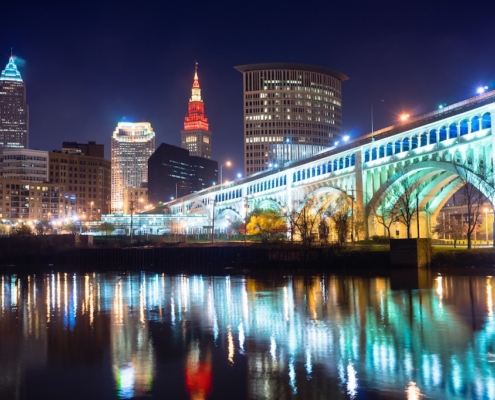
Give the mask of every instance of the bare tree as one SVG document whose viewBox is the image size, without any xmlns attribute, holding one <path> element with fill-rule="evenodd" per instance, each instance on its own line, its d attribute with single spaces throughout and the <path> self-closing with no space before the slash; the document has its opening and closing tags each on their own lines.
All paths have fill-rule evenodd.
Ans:
<svg viewBox="0 0 495 400">
<path fill-rule="evenodd" d="M 364 213 L 362 207 L 355 207 L 353 215 L 354 220 L 353 223 L 355 236 L 356 240 L 360 241 L 361 235 L 362 234 L 364 234 L 365 226 L 365 220 Z"/>
<path fill-rule="evenodd" d="M 466 224 L 463 223 L 462 218 L 458 219 L 453 216 L 450 216 L 447 221 L 442 220 L 437 223 L 432 232 L 439 235 L 443 235 L 447 236 L 452 239 L 454 244 L 454 248 L 456 249 L 457 241 L 462 239 L 463 235 L 466 231 Z"/>
<path fill-rule="evenodd" d="M 293 211 L 290 216 L 291 225 L 293 224 L 295 231 L 299 232 L 304 245 L 310 247 L 312 243 L 314 234 L 318 232 L 318 227 L 322 218 L 322 216 L 326 209 L 324 205 L 319 203 L 316 198 L 310 198 L 299 211 Z"/>
<path fill-rule="evenodd" d="M 394 205 L 393 212 L 396 216 L 396 221 L 403 224 L 406 228 L 407 238 L 411 238 L 411 226 L 415 218 L 419 218 L 418 211 L 419 194 L 423 188 L 423 185 L 418 182 L 413 176 L 405 176 L 393 185 L 392 188 L 391 194 Z"/>
<path fill-rule="evenodd" d="M 391 237 L 391 227 L 393 223 L 397 221 L 397 211 L 395 208 L 395 203 L 392 202 L 391 196 L 389 196 L 383 200 L 385 201 L 380 202 L 373 210 L 376 220 L 379 224 L 383 225 L 387 232 L 389 240 Z"/>
<path fill-rule="evenodd" d="M 458 174 L 458 178 L 463 185 L 459 191 L 462 197 L 464 205 L 466 206 L 466 227 L 467 247 L 469 250 L 472 246 L 472 237 L 478 226 L 483 206 L 486 201 L 486 197 L 482 192 L 483 188 L 489 191 L 488 195 L 492 198 L 495 193 L 493 186 L 488 182 L 491 182 L 488 172 L 482 163 L 474 165 L 469 158 L 468 163 L 454 165 Z"/>
<path fill-rule="evenodd" d="M 334 228 L 336 232 L 339 245 L 344 246 L 347 240 L 347 235 L 350 229 L 350 225 L 352 209 L 351 200 L 347 195 L 342 194 L 336 199 L 334 207 L 330 212 L 332 221 L 334 222 Z"/>
</svg>

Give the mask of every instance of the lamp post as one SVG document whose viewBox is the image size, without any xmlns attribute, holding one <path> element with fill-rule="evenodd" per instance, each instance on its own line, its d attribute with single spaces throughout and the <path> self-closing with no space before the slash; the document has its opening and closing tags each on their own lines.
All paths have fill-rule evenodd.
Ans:
<svg viewBox="0 0 495 400">
<path fill-rule="evenodd" d="M 375 140 L 374 135 L 374 117 L 373 102 L 371 102 L 371 136 L 371 140 L 373 141 Z M 380 102 L 384 102 L 384 100 L 380 100 Z"/>
<path fill-rule="evenodd" d="M 214 218 L 215 204 L 215 200 L 212 199 L 212 231 L 211 243 L 214 243 L 214 222 L 215 216 Z"/>
<path fill-rule="evenodd" d="M 230 167 L 232 162 L 228 161 L 226 162 L 225 163 L 221 165 L 220 170 L 220 183 L 221 187 L 223 183 L 222 176 L 222 171 L 224 166 Z"/>
<path fill-rule="evenodd" d="M 249 199 L 246 195 L 245 199 L 245 203 L 244 206 L 245 210 L 244 225 L 244 245 L 246 245 L 247 233 L 247 221 L 249 206 Z"/>
<path fill-rule="evenodd" d="M 419 208 L 419 198 L 418 187 L 416 190 L 416 209 L 417 233 L 417 238 L 420 238 L 420 224 L 419 217 L 420 219 Z"/>
<path fill-rule="evenodd" d="M 488 244 L 488 223 L 487 216 L 488 208 L 486 207 L 484 208 L 485 218 L 485 235 L 487 246 Z"/>
<path fill-rule="evenodd" d="M 94 203 L 92 200 L 90 203 L 91 208 L 90 206 L 90 213 L 91 211 L 90 216 L 90 220 L 94 219 L 93 218 L 93 207 Z"/>
<path fill-rule="evenodd" d="M 132 245 L 133 233 L 133 216 L 134 206 L 134 202 L 132 199 L 130 202 L 130 240 Z"/>
<path fill-rule="evenodd" d="M 351 197 L 350 195 L 351 203 L 351 242 L 353 245 L 354 241 L 354 190 L 351 185 Z"/>
</svg>

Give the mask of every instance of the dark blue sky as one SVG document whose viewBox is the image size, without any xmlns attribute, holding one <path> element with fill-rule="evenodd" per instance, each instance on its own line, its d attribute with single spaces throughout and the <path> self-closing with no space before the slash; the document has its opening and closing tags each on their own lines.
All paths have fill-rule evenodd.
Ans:
<svg viewBox="0 0 495 400">
<path fill-rule="evenodd" d="M 86 142 L 92 139 L 104 144 L 109 155 L 110 137 L 118 121 L 150 121 L 155 130 L 158 145 L 162 142 L 178 145 L 191 87 L 195 61 L 199 61 L 199 75 L 206 112 L 214 135 L 213 158 L 221 162 L 231 158 L 235 167 L 224 171 L 225 179 L 242 170 L 243 152 L 242 79 L 234 65 L 264 62 L 297 62 L 321 65 L 340 71 L 351 78 L 343 84 L 343 130 L 356 137 L 371 131 L 370 105 L 374 103 L 375 129 L 392 124 L 402 110 L 415 114 L 432 111 L 441 103 L 451 103 L 473 96 L 478 85 L 493 85 L 495 73 L 495 30 L 493 26 L 495 3 L 484 1 L 459 2 L 445 1 L 265 1 L 112 1 L 84 2 L 19 1 L 2 4 L 0 14 L 0 68 L 4 69 L 12 46 L 16 55 L 26 62 L 19 68 L 26 84 L 30 116 L 30 147 L 46 150 L 60 149 L 63 140 Z"/>
</svg>

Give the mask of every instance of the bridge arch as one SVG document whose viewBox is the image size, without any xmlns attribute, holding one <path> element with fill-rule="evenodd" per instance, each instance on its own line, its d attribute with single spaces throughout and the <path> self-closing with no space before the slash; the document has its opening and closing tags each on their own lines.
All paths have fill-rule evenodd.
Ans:
<svg viewBox="0 0 495 400">
<path fill-rule="evenodd" d="M 375 213 L 381 203 L 387 201 L 392 191 L 397 190 L 397 182 L 412 176 L 414 181 L 414 186 L 421 184 L 426 185 L 418 195 L 420 214 L 421 236 L 426 237 L 430 236 L 431 227 L 431 223 L 434 223 L 439 212 L 451 196 L 465 184 L 466 180 L 470 180 L 473 185 L 478 188 L 489 200 L 493 205 L 494 201 L 494 188 L 487 182 L 480 179 L 474 174 L 466 174 L 460 178 L 459 174 L 462 173 L 462 169 L 451 163 L 442 161 L 427 161 L 418 163 L 411 164 L 401 169 L 390 177 L 387 181 L 383 183 L 370 199 L 365 208 L 365 213 L 370 234 L 376 234 Z"/>
</svg>

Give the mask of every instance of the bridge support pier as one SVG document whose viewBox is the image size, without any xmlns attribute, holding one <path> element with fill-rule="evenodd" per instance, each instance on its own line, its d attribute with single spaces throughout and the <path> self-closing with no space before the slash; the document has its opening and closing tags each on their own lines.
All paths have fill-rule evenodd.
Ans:
<svg viewBox="0 0 495 400">
<path fill-rule="evenodd" d="M 431 263 L 432 254 L 431 239 L 427 238 L 418 238 L 414 239 L 390 239 L 390 263 L 392 267 L 403 268 L 427 268 Z"/>
</svg>

